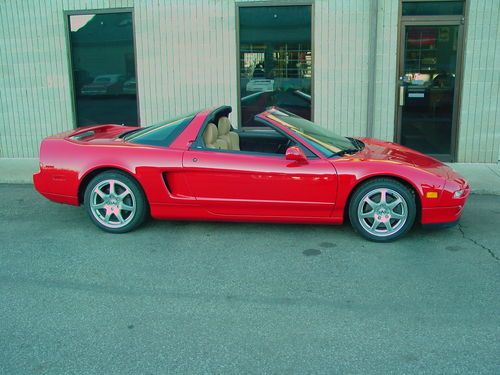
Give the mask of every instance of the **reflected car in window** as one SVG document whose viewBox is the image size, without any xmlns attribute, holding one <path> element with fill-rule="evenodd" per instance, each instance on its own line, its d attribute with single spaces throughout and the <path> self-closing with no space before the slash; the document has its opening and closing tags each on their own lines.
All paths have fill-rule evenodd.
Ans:
<svg viewBox="0 0 500 375">
<path fill-rule="evenodd" d="M 271 107 L 255 116 L 255 121 L 262 125 L 259 129 L 240 131 L 230 123 L 231 106 L 223 106 L 196 112 L 146 127 L 126 127 L 112 124 L 84 127 L 45 138 L 40 147 L 40 170 L 34 174 L 34 184 L 37 191 L 50 200 L 77 206 L 84 205 L 89 217 L 100 228 L 111 233 L 122 233 L 135 229 L 149 216 L 158 219 L 276 222 L 322 224 L 342 224 L 347 218 L 356 231 L 369 240 L 383 242 L 397 239 L 409 231 L 415 223 L 450 226 L 459 220 L 470 191 L 467 181 L 440 161 L 400 145 L 369 138 L 344 137 L 281 108 Z"/>
<path fill-rule="evenodd" d="M 246 90 L 249 92 L 270 92 L 274 91 L 274 80 L 272 79 L 258 78 L 257 79 L 253 79 L 248 82 L 246 86 Z"/>
<path fill-rule="evenodd" d="M 98 95 L 118 95 L 122 93 L 123 84 L 125 80 L 125 76 L 118 74 L 108 74 L 104 75 L 97 75 L 91 83 L 83 86 L 81 90 L 81 94 L 89 96 Z"/>
<path fill-rule="evenodd" d="M 137 78 L 133 77 L 124 82 L 123 87 L 123 93 L 127 95 L 136 95 L 136 79 Z"/>
</svg>

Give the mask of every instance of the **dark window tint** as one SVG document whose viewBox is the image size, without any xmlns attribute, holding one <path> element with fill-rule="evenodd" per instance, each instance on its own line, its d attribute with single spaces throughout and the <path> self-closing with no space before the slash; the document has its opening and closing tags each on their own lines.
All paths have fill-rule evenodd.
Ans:
<svg viewBox="0 0 500 375">
<path fill-rule="evenodd" d="M 258 126 L 253 117 L 270 106 L 278 106 L 308 119 L 311 119 L 311 88 L 312 66 L 311 33 L 311 6 L 267 6 L 239 8 L 240 78 L 241 126 Z"/>
<path fill-rule="evenodd" d="M 130 12 L 76 15 L 69 15 L 70 42 L 77 126 L 110 123 L 133 125 L 138 125 L 136 92 L 135 63 L 133 37 L 132 16 Z"/>
<path fill-rule="evenodd" d="M 169 146 L 175 139 L 186 127 L 190 123 L 194 117 L 191 116 L 150 126 L 124 136 L 125 140 L 134 143 L 156 146 Z"/>
<path fill-rule="evenodd" d="M 405 27 L 404 53 L 403 51 L 404 64 L 401 83 L 402 87 L 401 126 L 401 144 L 428 154 L 441 155 L 451 155 L 454 106 L 458 54 L 459 26 L 455 25 L 416 26 L 410 25 Z"/>
<path fill-rule="evenodd" d="M 464 5 L 463 1 L 428 1 L 424 2 L 404 2 L 402 6 L 402 15 L 405 16 L 436 15 L 462 15 L 464 11 Z"/>
</svg>

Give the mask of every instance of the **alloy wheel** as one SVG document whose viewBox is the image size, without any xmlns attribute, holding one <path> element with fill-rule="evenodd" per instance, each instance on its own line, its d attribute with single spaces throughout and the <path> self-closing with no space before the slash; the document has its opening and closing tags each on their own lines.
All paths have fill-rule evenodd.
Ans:
<svg viewBox="0 0 500 375">
<path fill-rule="evenodd" d="M 113 179 L 109 179 L 99 182 L 92 190 L 90 196 L 90 208 L 92 213 L 96 220 L 104 226 L 110 228 L 122 228 L 132 221 L 135 215 L 137 209 L 135 196 L 131 189 L 123 182 Z"/>
<path fill-rule="evenodd" d="M 357 218 L 362 227 L 369 233 L 378 237 L 384 237 L 392 235 L 402 229 L 408 217 L 408 206 L 406 201 L 401 194 L 394 190 L 389 188 L 377 188 L 366 193 L 359 202 L 357 209 Z"/>
</svg>

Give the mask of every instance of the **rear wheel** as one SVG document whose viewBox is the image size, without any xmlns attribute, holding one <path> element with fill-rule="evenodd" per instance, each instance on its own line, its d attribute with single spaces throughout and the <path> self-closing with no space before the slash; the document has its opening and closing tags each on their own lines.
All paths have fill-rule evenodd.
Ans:
<svg viewBox="0 0 500 375">
<path fill-rule="evenodd" d="M 401 183 L 392 179 L 381 178 L 372 180 L 361 186 L 355 191 L 352 197 L 349 208 L 349 215 L 352 227 L 364 237 L 370 240 L 380 242 L 385 242 L 394 240 L 404 235 L 412 226 L 414 222 L 416 214 L 416 208 L 415 199 L 413 191 Z"/>
<path fill-rule="evenodd" d="M 84 200 L 84 204 L 88 214 L 93 222 L 100 228 L 108 232 L 115 233 L 124 233 L 132 230 L 139 226 L 144 220 L 146 216 L 147 206 L 146 200 L 142 190 L 135 180 L 123 173 L 116 171 L 108 171 L 100 174 L 93 178 L 88 185 L 85 191 Z"/>
</svg>

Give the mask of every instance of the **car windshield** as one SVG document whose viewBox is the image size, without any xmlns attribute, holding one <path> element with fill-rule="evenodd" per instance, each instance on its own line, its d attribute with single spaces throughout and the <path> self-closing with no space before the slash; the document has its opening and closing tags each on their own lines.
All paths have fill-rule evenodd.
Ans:
<svg viewBox="0 0 500 375">
<path fill-rule="evenodd" d="M 351 151 L 358 151 L 357 146 L 348 138 L 340 136 L 329 130 L 321 127 L 308 120 L 281 109 L 270 109 L 268 117 L 276 121 L 290 130 L 296 133 L 297 135 L 313 145 L 326 156 L 329 157 Z"/>
</svg>

